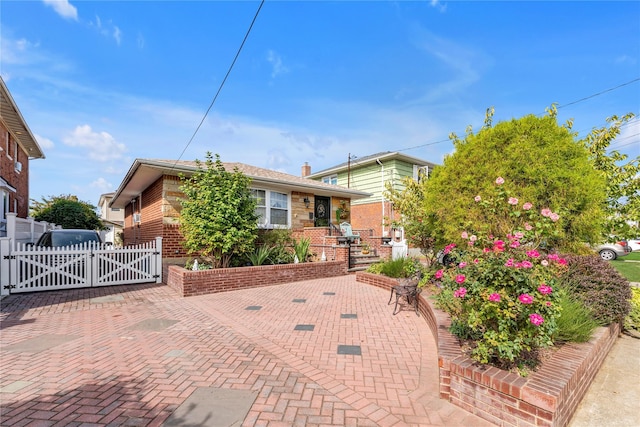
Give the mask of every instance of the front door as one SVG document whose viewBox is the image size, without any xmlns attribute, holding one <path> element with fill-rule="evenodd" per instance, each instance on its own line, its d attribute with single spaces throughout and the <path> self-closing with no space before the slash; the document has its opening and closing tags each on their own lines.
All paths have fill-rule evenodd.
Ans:
<svg viewBox="0 0 640 427">
<path fill-rule="evenodd" d="M 328 226 L 330 221 L 330 197 L 315 196 L 314 198 L 315 206 L 314 211 L 315 217 L 314 226 L 319 227 Z"/>
</svg>

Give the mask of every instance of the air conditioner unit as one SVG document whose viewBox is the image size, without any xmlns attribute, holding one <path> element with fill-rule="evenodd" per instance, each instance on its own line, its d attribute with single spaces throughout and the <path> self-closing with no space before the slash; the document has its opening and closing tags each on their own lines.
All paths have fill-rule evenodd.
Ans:
<svg viewBox="0 0 640 427">
<path fill-rule="evenodd" d="M 15 162 L 14 167 L 15 167 L 15 171 L 17 172 L 21 172 L 22 170 L 22 163 L 20 162 Z"/>
<path fill-rule="evenodd" d="M 133 222 L 136 223 L 140 223 L 141 221 L 141 215 L 138 213 L 134 213 L 133 216 Z"/>
</svg>

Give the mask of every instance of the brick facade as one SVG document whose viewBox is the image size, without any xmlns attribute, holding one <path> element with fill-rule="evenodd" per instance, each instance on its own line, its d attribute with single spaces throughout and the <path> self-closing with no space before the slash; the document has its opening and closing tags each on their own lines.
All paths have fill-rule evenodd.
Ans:
<svg viewBox="0 0 640 427">
<path fill-rule="evenodd" d="M 419 295 L 419 310 L 436 340 L 440 373 L 439 378 L 440 397 L 480 417 L 502 427 L 532 427 L 536 426 L 563 427 L 567 425 L 620 332 L 619 323 L 599 328 L 589 342 L 565 344 L 540 366 L 538 370 L 525 377 L 493 367 L 479 365 L 464 355 L 457 338 L 449 332 L 450 317 L 434 307 L 430 299 Z M 368 273 L 358 272 L 356 276 L 358 281 L 389 290 L 397 283 L 396 279 Z"/>
<path fill-rule="evenodd" d="M 15 212 L 19 218 L 27 218 L 29 211 L 29 162 L 28 155 L 19 144 L 14 144 L 14 139 L 10 135 L 6 127 L 0 121 L 0 176 L 11 186 L 16 189 L 16 192 L 9 192 L 9 198 L 7 212 Z M 22 165 L 19 172 L 15 166 L 18 161 Z"/>
</svg>

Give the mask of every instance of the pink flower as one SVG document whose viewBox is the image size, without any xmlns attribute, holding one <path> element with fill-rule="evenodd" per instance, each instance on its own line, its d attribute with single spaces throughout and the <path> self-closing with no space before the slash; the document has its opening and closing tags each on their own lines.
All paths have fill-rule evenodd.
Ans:
<svg viewBox="0 0 640 427">
<path fill-rule="evenodd" d="M 467 263 L 466 262 L 462 262 L 459 264 L 459 268 L 463 268 L 466 267 Z"/>
<path fill-rule="evenodd" d="M 567 263 L 566 259 L 562 258 L 560 258 L 557 260 L 559 264 L 563 265 L 567 265 Z"/>
<path fill-rule="evenodd" d="M 515 206 L 516 205 L 518 204 L 518 199 L 513 197 L 511 197 L 508 199 L 508 203 Z"/>
<path fill-rule="evenodd" d="M 545 267 L 549 265 L 547 264 L 549 264 L 547 260 L 542 260 L 541 263 L 541 265 Z"/>
<path fill-rule="evenodd" d="M 524 260 L 526 261 L 522 261 L 520 264 L 522 268 L 532 268 L 533 266 L 533 265 L 530 261 Z"/>
<path fill-rule="evenodd" d="M 448 254 L 456 245 L 455 243 L 452 243 L 446 246 L 445 247 L 443 252 L 444 254 Z"/>
<path fill-rule="evenodd" d="M 461 235 L 461 236 L 463 239 L 467 239 L 468 237 L 468 233 L 465 231 L 463 231 Z"/>
<path fill-rule="evenodd" d="M 454 297 L 458 298 L 458 297 L 462 298 L 466 295 L 467 291 L 466 288 L 462 287 L 461 286 L 458 290 L 454 291 Z"/>
<path fill-rule="evenodd" d="M 502 177 L 498 177 L 495 182 L 497 185 L 501 185 L 505 182 L 503 178 Z"/>
<path fill-rule="evenodd" d="M 513 248 L 518 248 L 520 246 L 520 242 L 516 240 L 514 240 L 514 241 L 510 243 L 510 247 Z"/>
<path fill-rule="evenodd" d="M 514 236 L 517 239 L 522 239 L 524 237 L 524 233 L 520 232 L 516 232 Z"/>
<path fill-rule="evenodd" d="M 494 251 L 496 252 L 500 252 L 504 251 L 504 246 L 505 242 L 501 240 L 496 240 L 494 243 Z"/>
<path fill-rule="evenodd" d="M 492 250 L 488 248 L 483 248 L 483 252 L 486 253 L 490 252 Z"/>
<path fill-rule="evenodd" d="M 532 258 L 536 258 L 540 257 L 540 253 L 536 250 L 530 250 L 532 251 L 527 251 L 526 254 L 527 256 Z"/>
<path fill-rule="evenodd" d="M 458 274 L 460 275 L 456 275 L 455 280 L 457 283 L 461 284 L 465 282 L 466 278 L 466 276 L 462 274 Z"/>
<path fill-rule="evenodd" d="M 491 293 L 489 297 L 489 301 L 495 302 L 499 302 L 501 299 L 501 298 L 500 294 L 496 293 Z"/>
<path fill-rule="evenodd" d="M 550 301 L 547 301 L 545 302 L 546 306 L 550 307 L 552 304 Z"/>
<path fill-rule="evenodd" d="M 532 203 L 528 202 L 526 202 L 527 203 L 524 203 L 522 208 L 524 209 L 522 210 L 529 210 L 533 207 Z"/>
<path fill-rule="evenodd" d="M 469 238 L 470 241 L 473 242 L 477 241 L 477 236 L 475 235 L 471 235 Z"/>
<path fill-rule="evenodd" d="M 477 258 L 473 260 L 474 265 L 475 264 L 478 264 L 479 262 L 479 258 L 478 260 Z"/>
<path fill-rule="evenodd" d="M 537 326 L 541 325 L 544 321 L 543 317 L 540 315 L 536 313 L 534 313 L 529 315 L 530 322 L 534 325 Z"/>
<path fill-rule="evenodd" d="M 435 277 L 437 279 L 438 279 L 442 278 L 443 274 L 444 273 L 442 269 L 441 269 L 437 271 L 436 270 Z"/>
<path fill-rule="evenodd" d="M 546 295 L 551 294 L 552 292 L 552 288 L 549 286 L 543 283 L 538 288 L 538 290 L 541 294 Z"/>
<path fill-rule="evenodd" d="M 504 263 L 505 267 L 513 267 L 514 265 L 514 260 L 515 259 L 511 258 L 510 259 L 509 258 L 505 264 Z"/>
<path fill-rule="evenodd" d="M 521 303 L 524 304 L 532 304 L 533 302 L 533 298 L 531 295 L 524 293 L 526 294 L 521 294 L 518 298 Z"/>
<path fill-rule="evenodd" d="M 474 198 L 475 202 L 480 202 L 482 200 L 481 197 L 482 196 L 476 195 Z"/>
<path fill-rule="evenodd" d="M 549 216 L 550 219 L 554 222 L 558 221 L 559 217 L 560 216 L 556 213 L 551 213 Z"/>
<path fill-rule="evenodd" d="M 528 223 L 526 223 L 524 224 L 525 230 L 529 231 L 533 229 L 533 227 Z"/>
<path fill-rule="evenodd" d="M 559 258 L 560 257 L 556 254 L 549 254 L 548 257 L 549 260 L 558 260 Z"/>
<path fill-rule="evenodd" d="M 549 217 L 552 213 L 551 209 L 545 208 L 541 210 L 541 215 L 545 217 Z"/>
</svg>

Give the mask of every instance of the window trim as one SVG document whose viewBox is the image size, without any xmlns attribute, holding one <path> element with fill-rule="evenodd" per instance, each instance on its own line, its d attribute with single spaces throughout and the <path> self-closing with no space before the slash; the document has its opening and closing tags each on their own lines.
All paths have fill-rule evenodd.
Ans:
<svg viewBox="0 0 640 427">
<path fill-rule="evenodd" d="M 278 191 L 265 188 L 256 187 L 251 189 L 254 200 L 257 200 L 257 196 L 253 193 L 259 191 L 264 192 L 264 205 L 256 205 L 256 209 L 264 209 L 265 212 L 263 221 L 258 220 L 258 227 L 262 229 L 289 229 L 291 226 L 291 197 L 290 193 L 285 193 Z M 286 224 L 271 224 L 271 211 L 272 207 L 275 210 L 282 210 L 286 212 Z M 272 193 L 286 196 L 286 208 L 274 207 L 271 206 L 271 199 Z"/>
<path fill-rule="evenodd" d="M 328 175 L 321 178 L 321 182 L 326 184 L 333 185 L 338 185 L 338 177 L 337 172 L 336 174 Z"/>
</svg>

